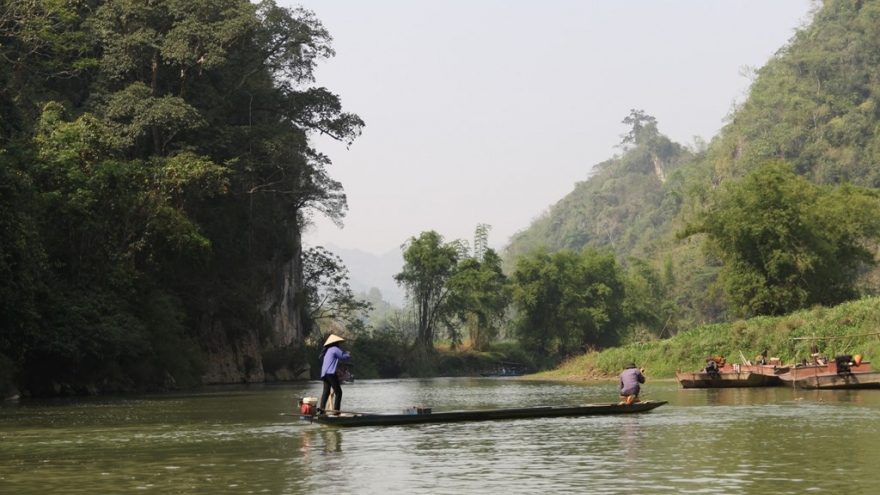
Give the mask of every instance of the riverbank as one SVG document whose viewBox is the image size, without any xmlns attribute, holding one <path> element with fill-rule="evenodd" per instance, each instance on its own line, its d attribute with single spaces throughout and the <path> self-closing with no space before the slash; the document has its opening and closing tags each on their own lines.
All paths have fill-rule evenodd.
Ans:
<svg viewBox="0 0 880 495">
<path fill-rule="evenodd" d="M 762 317 L 704 326 L 661 340 L 637 343 L 590 353 L 572 359 L 553 370 L 531 375 L 529 378 L 569 380 L 598 380 L 615 378 L 627 363 L 633 362 L 646 368 L 646 375 L 653 380 L 674 379 L 677 370 L 698 371 L 708 356 L 725 356 L 729 362 L 741 362 L 742 358 L 752 360 L 765 348 L 770 356 L 780 358 L 784 363 L 798 362 L 809 357 L 811 344 L 816 344 L 821 352 L 830 357 L 841 354 L 861 354 L 869 361 L 873 359 L 880 361 L 880 297 L 869 297 L 830 308 L 818 307 L 779 317 Z"/>
</svg>

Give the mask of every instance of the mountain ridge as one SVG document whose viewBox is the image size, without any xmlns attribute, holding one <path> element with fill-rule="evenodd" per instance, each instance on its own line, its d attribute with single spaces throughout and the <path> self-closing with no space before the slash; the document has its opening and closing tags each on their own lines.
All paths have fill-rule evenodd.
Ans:
<svg viewBox="0 0 880 495">
<path fill-rule="evenodd" d="M 378 255 L 355 248 L 346 248 L 328 242 L 324 247 L 340 257 L 349 272 L 349 283 L 354 292 L 367 292 L 372 288 L 376 288 L 381 292 L 383 300 L 395 306 L 402 307 L 405 301 L 405 291 L 394 281 L 393 276 L 401 271 L 403 264 L 403 256 L 399 250 L 394 250 Z"/>
</svg>

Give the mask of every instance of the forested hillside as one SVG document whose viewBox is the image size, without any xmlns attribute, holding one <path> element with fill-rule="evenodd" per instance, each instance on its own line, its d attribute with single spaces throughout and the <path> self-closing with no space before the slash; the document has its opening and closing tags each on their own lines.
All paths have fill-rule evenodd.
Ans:
<svg viewBox="0 0 880 495">
<path fill-rule="evenodd" d="M 328 159 L 309 145 L 309 135 L 319 132 L 347 142 L 359 135 L 363 121 L 343 111 L 339 98 L 327 89 L 311 86 L 316 62 L 333 55 L 330 36 L 311 12 L 279 8 L 271 1 L 254 4 L 244 0 L 201 0 L 40 2 L 9 0 L 0 9 L 0 385 L 15 384 L 23 393 L 47 394 L 166 388 L 201 382 L 261 381 L 272 371 L 263 361 L 265 351 L 275 352 L 275 367 L 297 368 L 290 358 L 310 328 L 302 324 L 303 300 L 300 231 L 316 212 L 338 220 L 344 215 L 347 202 L 341 186 L 327 174 Z"/>
<path fill-rule="evenodd" d="M 576 184 L 573 192 L 561 200 L 527 229 L 515 235 L 506 250 L 508 258 L 520 256 L 544 245 L 552 249 L 581 249 L 584 245 L 599 248 L 609 246 L 619 255 L 645 254 L 656 237 L 668 234 L 669 223 L 679 209 L 681 201 L 682 175 L 676 172 L 694 156 L 690 151 L 660 133 L 655 119 L 641 111 L 634 110 L 623 122 L 631 126 L 631 131 L 622 139 L 623 154 L 594 166 L 588 180 Z"/>
<path fill-rule="evenodd" d="M 873 267 L 877 252 L 877 200 L 880 169 L 880 1 L 828 0 L 818 3 L 811 24 L 801 30 L 756 73 L 748 96 L 728 117 L 728 125 L 706 146 L 687 151 L 663 138 L 661 121 L 653 141 L 640 141 L 637 124 L 648 114 L 636 111 L 623 121 L 633 126 L 622 154 L 594 167 L 592 175 L 523 232 L 513 238 L 505 254 L 507 266 L 517 257 L 541 245 L 552 251 L 610 245 L 623 264 L 640 257 L 669 281 L 667 296 L 675 308 L 666 331 L 679 332 L 700 324 L 724 321 L 733 316 L 779 314 L 816 304 L 830 305 L 878 291 L 877 275 Z M 665 180 L 650 163 L 665 163 Z"/>
<path fill-rule="evenodd" d="M 716 183 L 731 177 L 743 176 L 769 159 L 791 162 L 800 174 L 819 184 L 851 183 L 859 186 L 880 187 L 880 134 L 878 130 L 880 87 L 880 3 L 875 1 L 829 0 L 822 3 L 809 27 L 802 30 L 763 67 L 758 70 L 748 98 L 733 114 L 730 122 L 711 145 L 710 152 L 699 168 L 707 176 L 700 181 L 706 184 Z"/>
<path fill-rule="evenodd" d="M 619 154 L 593 167 L 574 190 L 510 242 L 502 256 L 488 248 L 489 225 L 478 224 L 473 245 L 426 230 L 403 246 L 403 267 L 393 278 L 407 293 L 407 306 L 377 322 L 364 318 L 371 305 L 353 297 L 341 258 L 320 247 L 303 251 L 300 234 L 319 213 L 339 222 L 348 208 L 342 186 L 328 174 L 329 160 L 309 143 L 316 132 L 350 144 L 361 132 L 363 120 L 343 110 L 340 97 L 312 83 L 317 62 L 333 55 L 330 35 L 312 13 L 242 0 L 77 1 L 67 2 L 9 0 L 0 9 L 0 394 L 9 387 L 31 395 L 71 394 L 290 378 L 309 367 L 303 348 L 311 331 L 347 331 L 363 369 L 381 376 L 432 374 L 437 341 L 489 353 L 501 340 L 516 339 L 517 350 L 548 366 L 586 351 L 665 337 L 706 324 L 832 305 L 878 292 L 877 258 L 880 222 L 880 0 L 829 0 L 817 3 L 813 20 L 756 73 L 747 99 L 732 111 L 723 130 L 708 143 L 678 144 L 667 138 L 649 109 L 634 109 L 622 119 L 630 131 L 622 137 Z"/>
</svg>

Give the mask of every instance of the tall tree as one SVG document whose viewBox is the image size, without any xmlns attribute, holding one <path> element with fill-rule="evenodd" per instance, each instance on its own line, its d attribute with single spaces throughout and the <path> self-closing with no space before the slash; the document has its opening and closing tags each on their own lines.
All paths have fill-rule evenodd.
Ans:
<svg viewBox="0 0 880 495">
<path fill-rule="evenodd" d="M 488 233 L 491 228 L 488 224 L 479 224 L 476 228 L 472 255 L 468 253 L 460 254 L 460 259 L 454 273 L 447 282 L 450 291 L 449 300 L 450 316 L 456 317 L 446 322 L 451 331 L 453 343 L 457 343 L 459 339 L 458 326 L 463 324 L 466 329 L 473 349 L 487 350 L 498 334 L 499 326 L 508 305 L 508 296 L 505 288 L 506 278 L 502 270 L 500 257 L 494 250 L 488 247 Z"/>
<path fill-rule="evenodd" d="M 432 354 L 437 324 L 445 315 L 447 298 L 449 291 L 447 282 L 453 274 L 459 258 L 459 243 L 444 243 L 441 235 L 434 231 L 423 232 L 418 238 L 413 237 L 402 246 L 404 261 L 403 270 L 394 276 L 395 280 L 406 289 L 408 299 L 416 308 L 418 323 L 418 332 L 415 344 L 418 359 L 424 362 Z"/>
<path fill-rule="evenodd" d="M 477 261 L 483 261 L 485 254 L 489 248 L 488 243 L 488 237 L 491 226 L 487 224 L 480 224 L 475 228 L 473 256 Z"/>
<path fill-rule="evenodd" d="M 672 274 L 668 273 L 668 279 L 664 280 L 660 273 L 651 266 L 647 260 L 631 257 L 627 261 L 625 276 L 626 298 L 624 304 L 624 312 L 629 332 L 628 337 L 641 340 L 646 337 L 650 338 L 659 336 L 663 333 L 672 331 L 668 324 L 675 322 L 671 319 L 676 313 L 676 305 L 669 297 L 669 288 L 674 285 Z"/>
<path fill-rule="evenodd" d="M 192 361 L 188 374 L 196 376 L 194 340 L 204 328 L 218 329 L 231 347 L 239 337 L 265 338 L 270 330 L 265 301 L 279 272 L 290 277 L 291 301 L 303 282 L 300 234 L 312 215 L 323 214 L 340 223 L 347 207 L 343 186 L 328 175 L 329 159 L 312 148 L 309 137 L 319 132 L 350 144 L 364 124 L 357 116 L 343 112 L 339 97 L 323 88 L 311 87 L 317 62 L 333 55 L 329 33 L 310 11 L 279 8 L 272 0 L 254 4 L 245 0 L 179 0 L 91 2 L 40 2 L 9 0 L 0 11 L 0 159 L 13 167 L 0 173 L 0 223 L 14 222 L 15 242 L 0 236 L 0 321 L 17 321 L 0 339 L 0 353 L 12 357 L 20 377 L 38 393 L 38 380 L 47 385 L 58 379 L 88 381 L 105 374 L 114 381 L 153 386 Z M 301 308 L 294 306 L 287 316 L 298 322 Z"/>
<path fill-rule="evenodd" d="M 518 260 L 511 278 L 512 301 L 518 312 L 516 327 L 520 340 L 526 348 L 539 352 L 567 356 L 591 347 L 602 347 L 616 344 L 619 339 L 619 330 L 623 324 L 623 305 L 625 290 L 623 279 L 613 253 L 586 248 L 580 252 L 565 250 L 550 254 L 540 250 Z"/>
<path fill-rule="evenodd" d="M 356 297 L 349 285 L 349 273 L 340 257 L 322 247 L 318 246 L 307 250 L 303 254 L 304 287 L 303 292 L 307 299 L 307 312 L 304 318 L 307 322 L 306 331 L 311 332 L 322 320 L 336 323 L 348 330 L 356 333 L 364 328 L 364 323 L 368 313 L 373 309 L 372 304 Z"/>
<path fill-rule="evenodd" d="M 469 257 L 459 262 L 454 273 L 448 280 L 450 312 L 456 316 L 458 321 L 464 324 L 473 349 L 487 351 L 497 336 L 501 322 L 508 304 L 508 295 L 505 287 L 506 279 L 501 267 L 501 259 L 493 249 L 487 247 L 482 253 L 482 258 Z M 451 326 L 458 322 L 450 322 Z"/>
<path fill-rule="evenodd" d="M 619 146 L 625 150 L 639 145 L 643 145 L 658 137 L 659 133 L 656 118 L 646 114 L 645 110 L 639 110 L 631 109 L 630 114 L 623 119 L 622 123 L 631 127 L 630 132 L 622 136 L 622 140 Z"/>
<path fill-rule="evenodd" d="M 857 296 L 856 277 L 860 267 L 875 264 L 875 259 L 866 242 L 876 240 L 880 232 L 880 205 L 876 192 L 846 185 L 836 187 L 818 186 L 795 174 L 792 166 L 782 162 L 768 162 L 741 180 L 725 182 L 711 206 L 678 234 L 682 238 L 705 233 L 708 252 L 724 262 L 719 278 L 732 310 L 739 315 L 779 315 L 817 304 L 833 305 Z"/>
</svg>

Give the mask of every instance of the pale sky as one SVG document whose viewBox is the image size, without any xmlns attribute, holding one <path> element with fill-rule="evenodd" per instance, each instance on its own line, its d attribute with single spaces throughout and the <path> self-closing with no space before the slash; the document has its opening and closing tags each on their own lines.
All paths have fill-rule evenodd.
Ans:
<svg viewBox="0 0 880 495">
<path fill-rule="evenodd" d="M 337 56 L 319 65 L 316 83 L 339 95 L 346 111 L 356 113 L 367 123 L 362 134 L 350 148 L 322 138 L 315 146 L 331 158 L 330 176 L 343 183 L 350 205 L 343 230 L 320 218 L 304 239 L 307 246 L 331 244 L 375 254 L 397 251 L 406 240 L 430 229 L 450 240 L 462 238 L 471 242 L 477 224 L 491 224 L 490 244 L 497 249 L 587 178 L 592 166 L 612 157 L 627 128 L 621 122 L 634 108 L 656 117 L 660 132 L 687 146 L 696 135 L 708 141 L 719 131 L 734 102 L 742 102 L 750 82 L 743 69 L 761 67 L 809 18 L 810 0 L 528 0 L 369 0 L 276 0 L 285 7 L 300 5 L 314 12 L 331 34 Z"/>
</svg>

